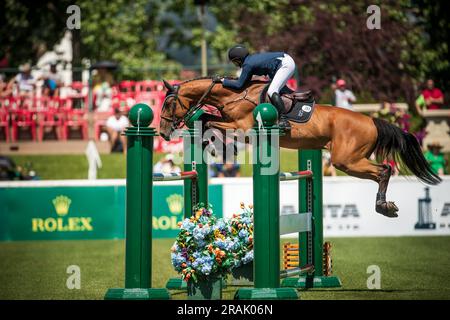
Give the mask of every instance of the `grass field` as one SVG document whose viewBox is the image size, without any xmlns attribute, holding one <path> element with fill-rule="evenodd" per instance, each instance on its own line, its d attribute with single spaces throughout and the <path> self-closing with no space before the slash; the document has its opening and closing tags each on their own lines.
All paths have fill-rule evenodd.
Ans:
<svg viewBox="0 0 450 320">
<path fill-rule="evenodd" d="M 26 166 L 28 162 L 42 180 L 74 179 L 87 179 L 88 164 L 85 155 L 17 155 L 12 157 L 16 164 L 22 166 Z M 126 163 L 124 154 L 110 154 L 106 155 L 101 155 L 102 163 L 102 168 L 98 170 L 98 179 L 116 179 L 125 178 L 126 174 Z M 281 169 L 285 171 L 295 171 L 297 162 L 297 152 L 290 150 L 282 150 L 281 163 Z M 241 166 L 241 176 L 251 176 L 252 172 L 251 164 L 245 164 Z M 165 154 L 157 153 L 154 156 L 154 164 Z M 246 159 L 250 159 L 248 153 L 246 153 Z"/>
<path fill-rule="evenodd" d="M 11 157 L 19 166 L 25 166 L 30 162 L 33 169 L 42 180 L 79 179 L 87 179 L 88 164 L 85 155 L 16 155 Z M 103 166 L 98 171 L 98 179 L 118 179 L 125 178 L 126 174 L 126 163 L 124 154 L 108 154 L 101 156 Z M 297 152 L 292 150 L 282 149 L 280 158 L 281 164 L 281 171 L 293 171 L 297 170 Z M 245 164 L 241 165 L 241 176 L 249 178 L 252 174 L 252 167 L 248 160 Z M 159 153 L 155 153 L 154 158 L 154 164 L 165 154 Z M 346 174 L 337 169 L 337 176 L 345 176 Z M 246 159 L 249 159 L 249 154 L 246 152 Z M 447 171 L 450 172 L 450 162 Z"/>
<path fill-rule="evenodd" d="M 333 246 L 334 273 L 341 278 L 344 287 L 337 289 L 317 289 L 299 292 L 302 299 L 450 299 L 450 237 L 405 237 L 403 238 L 341 238 L 331 239 Z M 62 241 L 6 242 L 0 243 L 0 299 L 102 299 L 107 289 L 113 287 L 123 287 L 124 269 L 124 240 L 97 240 L 95 241 Z M 163 287 L 168 278 L 176 275 L 170 263 L 169 249 L 173 240 L 154 240 L 154 260 L 153 279 L 154 287 Z M 81 270 L 81 290 L 70 290 L 66 288 L 66 280 L 68 276 L 66 270 L 69 265 L 78 265 Z M 369 275 L 366 271 L 369 265 L 378 265 L 381 270 L 381 290 L 367 290 L 366 282 Z M 224 299 L 231 299 L 237 288 L 231 286 L 224 289 Z M 178 291 L 172 291 L 172 299 L 186 299 L 186 293 Z"/>
</svg>

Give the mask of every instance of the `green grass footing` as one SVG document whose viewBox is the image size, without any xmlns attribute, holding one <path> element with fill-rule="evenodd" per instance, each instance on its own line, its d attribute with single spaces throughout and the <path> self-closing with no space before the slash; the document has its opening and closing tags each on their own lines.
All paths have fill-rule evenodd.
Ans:
<svg viewBox="0 0 450 320">
<path fill-rule="evenodd" d="M 302 300 L 321 299 L 450 299 L 450 237 L 436 237 L 354 238 L 340 238 L 332 239 L 333 272 L 342 282 L 342 288 L 298 290 Z M 124 288 L 124 240 L 91 240 L 89 241 L 48 241 L 0 242 L 0 299 L 103 299 L 108 288 Z M 168 279 L 178 276 L 171 266 L 170 249 L 174 239 L 158 239 L 153 242 L 154 253 L 153 260 L 153 288 L 164 288 Z M 80 289 L 68 289 L 67 284 L 72 274 L 68 273 L 68 267 L 74 265 L 79 266 L 81 275 Z M 380 267 L 381 277 L 379 290 L 368 289 L 367 282 L 372 273 L 367 273 L 374 265 Z M 228 286 L 223 291 L 223 299 L 233 299 L 235 293 L 240 287 Z M 173 290 L 171 294 L 172 299 L 186 299 L 186 290 Z M 287 242 L 293 239 L 282 239 Z"/>
</svg>

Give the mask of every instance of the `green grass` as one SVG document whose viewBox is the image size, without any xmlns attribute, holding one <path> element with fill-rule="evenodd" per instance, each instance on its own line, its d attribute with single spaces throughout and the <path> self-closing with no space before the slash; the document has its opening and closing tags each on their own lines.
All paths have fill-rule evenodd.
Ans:
<svg viewBox="0 0 450 320">
<path fill-rule="evenodd" d="M 36 171 L 38 176 L 43 180 L 78 179 L 87 179 L 88 164 L 85 155 L 16 155 L 12 157 L 16 164 L 26 168 L 30 162 L 32 168 Z M 102 163 L 102 168 L 98 170 L 98 179 L 116 179 L 125 178 L 126 172 L 126 163 L 124 154 L 111 154 L 101 155 Z M 297 160 L 297 150 L 281 149 L 280 164 L 281 171 L 296 171 L 298 167 Z M 245 151 L 245 164 L 241 165 L 241 176 L 246 177 L 252 176 L 252 165 L 250 164 L 250 154 Z M 165 155 L 161 153 L 154 153 L 154 164 Z M 345 176 L 346 174 L 337 169 L 337 176 Z M 450 173 L 450 162 L 447 169 Z"/>
<path fill-rule="evenodd" d="M 403 237 L 401 238 L 341 238 L 331 239 L 333 243 L 332 253 L 334 265 L 334 273 L 341 278 L 344 287 L 337 289 L 317 289 L 300 292 L 301 298 L 306 300 L 313 299 L 450 299 L 450 237 Z M 0 243 L 0 299 L 102 299 L 107 289 L 113 287 L 123 287 L 124 267 L 124 240 L 93 240 L 91 241 L 56 241 L 4 242 Z M 176 275 L 171 265 L 169 250 L 173 239 L 154 240 L 153 273 L 154 287 L 164 287 L 167 279 Z M 67 268 L 71 265 L 78 265 L 81 270 L 81 290 L 70 290 L 66 288 Z M 370 265 L 378 265 L 381 270 L 381 290 L 369 290 L 365 284 L 369 275 L 365 272 Z M 237 288 L 231 286 L 224 289 L 224 299 L 231 299 Z M 185 292 L 174 291 L 172 295 L 173 299 L 186 299 Z"/>
<path fill-rule="evenodd" d="M 16 155 L 11 157 L 18 166 L 27 167 L 30 163 L 32 168 L 42 180 L 80 179 L 87 179 L 88 164 L 85 155 Z M 115 153 L 113 154 L 101 155 L 102 167 L 98 171 L 98 179 L 120 179 L 126 177 L 126 160 L 124 155 L 120 153 Z M 155 154 L 154 159 L 155 164 L 163 156 L 163 154 Z"/>
<path fill-rule="evenodd" d="M 27 164 L 31 164 L 31 167 L 36 171 L 38 176 L 43 180 L 76 179 L 87 179 L 88 164 L 85 155 L 16 155 L 12 157 L 16 164 L 23 167 L 27 167 Z M 101 155 L 102 164 L 102 168 L 98 170 L 98 179 L 116 179 L 125 178 L 126 172 L 126 163 L 124 154 L 113 154 Z M 282 149 L 281 162 L 281 171 L 297 171 L 297 151 L 292 150 Z M 241 165 L 241 176 L 249 178 L 252 174 L 252 166 L 249 161 L 250 156 L 247 151 L 245 154 L 246 164 Z M 154 164 L 165 154 L 157 153 L 154 156 Z M 339 176 L 344 174 L 338 171 Z"/>
</svg>

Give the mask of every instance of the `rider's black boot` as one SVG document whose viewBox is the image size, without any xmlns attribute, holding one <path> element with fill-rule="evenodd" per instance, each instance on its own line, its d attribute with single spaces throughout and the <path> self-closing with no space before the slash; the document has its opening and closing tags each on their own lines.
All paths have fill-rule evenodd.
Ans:
<svg viewBox="0 0 450 320">
<path fill-rule="evenodd" d="M 282 129 L 286 130 L 290 130 L 291 128 L 290 124 L 285 115 L 285 109 L 284 104 L 280 95 L 279 94 L 279 93 L 274 92 L 270 98 L 270 99 L 272 103 L 276 108 L 278 112 L 279 116 L 279 127 Z"/>
</svg>

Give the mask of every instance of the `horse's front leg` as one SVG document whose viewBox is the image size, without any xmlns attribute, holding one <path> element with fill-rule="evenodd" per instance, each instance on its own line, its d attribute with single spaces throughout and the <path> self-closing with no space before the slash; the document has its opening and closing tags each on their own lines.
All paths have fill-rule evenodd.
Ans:
<svg viewBox="0 0 450 320">
<path fill-rule="evenodd" d="M 237 128 L 235 124 L 226 122 L 214 121 L 207 121 L 204 126 L 205 131 L 203 135 L 203 144 L 205 148 L 209 144 L 211 149 L 211 154 L 214 156 L 220 155 L 222 156 L 230 154 L 237 155 L 237 148 L 234 142 L 234 132 Z M 230 132 L 226 130 L 232 130 L 233 132 L 232 136 L 230 136 Z M 207 132 L 207 130 L 214 130 L 211 132 Z M 215 141 L 211 141 L 213 136 Z M 219 135 L 217 131 L 219 131 Z"/>
</svg>

